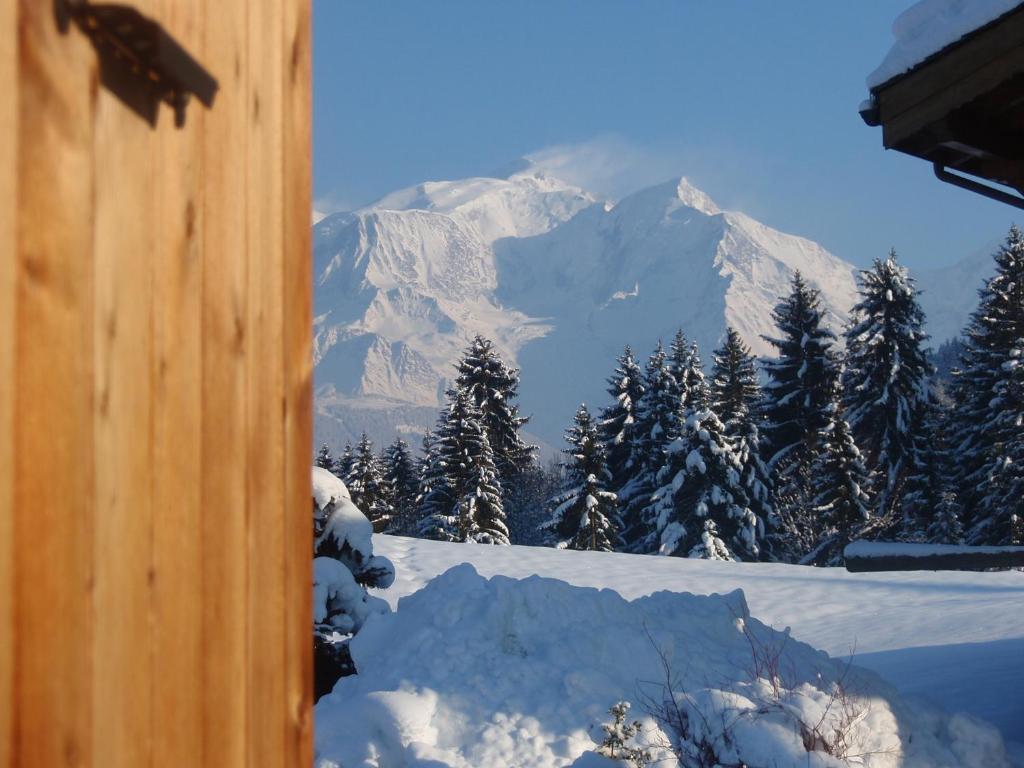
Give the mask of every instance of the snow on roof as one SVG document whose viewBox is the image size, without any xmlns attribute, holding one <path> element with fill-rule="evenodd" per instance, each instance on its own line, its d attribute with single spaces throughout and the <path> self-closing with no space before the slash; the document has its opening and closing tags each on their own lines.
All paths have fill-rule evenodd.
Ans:
<svg viewBox="0 0 1024 768">
<path fill-rule="evenodd" d="M 868 88 L 872 90 L 894 78 L 911 70 L 929 57 L 974 31 L 1018 7 L 1024 0 L 920 0 L 896 18 L 893 25 L 894 43 L 881 65 L 867 77 Z"/>
</svg>

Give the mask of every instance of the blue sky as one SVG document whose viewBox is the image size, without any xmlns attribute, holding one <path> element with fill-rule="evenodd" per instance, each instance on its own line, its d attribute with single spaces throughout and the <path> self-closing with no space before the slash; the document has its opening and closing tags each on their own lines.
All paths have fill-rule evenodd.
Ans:
<svg viewBox="0 0 1024 768">
<path fill-rule="evenodd" d="M 864 265 L 894 246 L 911 268 L 950 264 L 1000 238 L 1015 219 L 1016 210 L 940 183 L 925 162 L 881 149 L 881 130 L 866 127 L 857 114 L 857 105 L 866 95 L 865 78 L 890 47 L 892 19 L 910 3 L 905 0 L 778 0 L 314 0 L 314 196 L 320 207 L 337 211 L 365 204 L 392 190 L 427 180 L 483 175 L 522 156 L 538 152 L 594 191 L 612 197 L 684 174 L 725 208 L 741 210 L 779 229 L 812 238 L 849 261 Z"/>
</svg>

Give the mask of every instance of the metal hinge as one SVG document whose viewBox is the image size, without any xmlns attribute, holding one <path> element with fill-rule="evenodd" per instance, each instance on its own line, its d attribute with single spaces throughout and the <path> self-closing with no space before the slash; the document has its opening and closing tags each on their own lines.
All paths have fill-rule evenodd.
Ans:
<svg viewBox="0 0 1024 768">
<path fill-rule="evenodd" d="M 186 110 L 190 97 L 195 96 L 207 109 L 212 106 L 218 87 L 217 81 L 158 23 L 129 6 L 121 4 L 93 4 L 85 0 L 56 0 L 58 21 L 63 32 L 67 30 L 71 21 L 89 37 L 98 52 L 101 82 L 123 102 L 151 125 L 156 125 L 159 103 L 164 101 L 174 109 L 176 127 L 184 126 Z"/>
</svg>

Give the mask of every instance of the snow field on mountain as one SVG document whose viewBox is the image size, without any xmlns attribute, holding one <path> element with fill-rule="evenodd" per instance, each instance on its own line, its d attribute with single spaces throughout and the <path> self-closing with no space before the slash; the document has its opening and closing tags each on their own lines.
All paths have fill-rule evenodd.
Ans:
<svg viewBox="0 0 1024 768">
<path fill-rule="evenodd" d="M 1024 574 L 905 573 L 865 574 L 783 565 L 722 563 L 618 554 L 450 544 L 374 535 L 375 550 L 394 561 L 398 577 L 393 587 L 379 594 L 399 609 L 394 615 L 371 618 L 352 645 L 359 675 L 345 679 L 317 706 L 317 748 L 321 766 L 567 766 L 599 743 L 608 708 L 621 698 L 634 702 L 630 716 L 644 721 L 644 740 L 657 741 L 656 725 L 643 715 L 640 696 L 657 694 L 662 676 L 656 648 L 666 654 L 680 690 L 685 689 L 696 730 L 721 745 L 724 757 L 741 758 L 753 766 L 845 765 L 817 752 L 809 760 L 799 735 L 799 723 L 831 723 L 842 710 L 831 697 L 832 683 L 841 677 L 852 701 L 851 754 L 872 752 L 848 764 L 872 766 L 1008 766 L 998 731 L 967 716 L 940 714 L 932 705 L 991 716 L 1011 740 L 1024 741 L 1024 673 L 1018 663 L 1024 644 Z M 750 633 L 762 648 L 782 648 L 783 696 L 754 680 Z M 463 566 L 422 587 L 433 577 L 466 560 L 480 573 Z M 854 667 L 846 674 L 843 660 L 855 645 Z M 757 621 L 779 628 L 792 627 L 791 639 Z M 886 683 L 860 665 L 884 671 Z M 901 696 L 909 692 L 926 700 L 920 703 Z M 834 661 L 810 646 L 825 648 Z"/>
</svg>

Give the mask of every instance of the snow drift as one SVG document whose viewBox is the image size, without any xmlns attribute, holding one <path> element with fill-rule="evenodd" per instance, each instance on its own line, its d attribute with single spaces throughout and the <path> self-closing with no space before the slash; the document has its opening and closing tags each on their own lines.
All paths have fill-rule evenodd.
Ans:
<svg viewBox="0 0 1024 768">
<path fill-rule="evenodd" d="M 963 716 L 950 717 L 907 704 L 873 673 L 850 667 L 751 618 L 742 592 L 708 596 L 663 592 L 628 601 L 613 591 L 577 587 L 550 578 L 483 578 L 466 563 L 448 571 L 411 596 L 400 599 L 397 613 L 371 617 L 351 644 L 359 675 L 343 679 L 316 707 L 316 761 L 319 768 L 369 766 L 379 768 L 567 766 L 597 747 L 609 706 L 622 699 L 634 700 L 633 716 L 642 715 L 640 703 L 665 701 L 663 656 L 671 670 L 671 689 L 689 717 L 691 741 L 713 746 L 720 760 L 759 766 L 909 766 L 991 768 L 1009 765 L 997 731 Z M 646 716 L 641 740 L 651 744 L 655 759 L 669 757 L 659 746 L 675 738 Z M 826 750 L 838 728 L 848 743 L 846 762 Z"/>
</svg>

